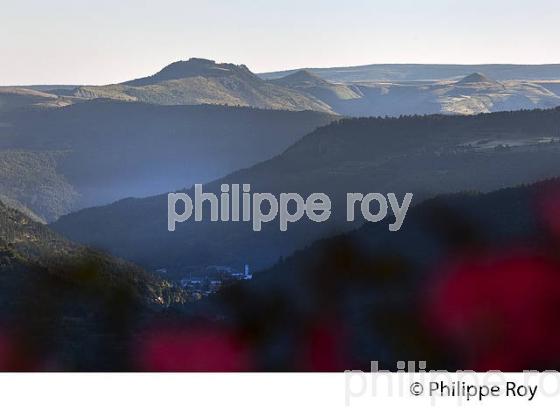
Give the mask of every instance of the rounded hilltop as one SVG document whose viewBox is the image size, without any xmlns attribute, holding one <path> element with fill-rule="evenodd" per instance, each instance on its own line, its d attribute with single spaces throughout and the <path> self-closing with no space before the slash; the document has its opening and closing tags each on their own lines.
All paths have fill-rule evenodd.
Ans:
<svg viewBox="0 0 560 410">
<path fill-rule="evenodd" d="M 248 75 L 252 77 L 256 77 L 245 65 L 225 64 L 217 63 L 213 60 L 198 58 L 191 58 L 188 60 L 182 60 L 174 62 L 168 65 L 155 74 L 151 76 L 134 80 L 124 83 L 125 85 L 136 86 L 140 86 L 154 84 L 159 82 L 200 76 L 201 77 L 218 77 L 230 75 Z"/>
<path fill-rule="evenodd" d="M 486 83 L 495 83 L 497 82 L 489 78 L 483 74 L 478 72 L 469 75 L 465 77 L 461 80 L 457 82 L 457 84 L 472 85 Z"/>
</svg>

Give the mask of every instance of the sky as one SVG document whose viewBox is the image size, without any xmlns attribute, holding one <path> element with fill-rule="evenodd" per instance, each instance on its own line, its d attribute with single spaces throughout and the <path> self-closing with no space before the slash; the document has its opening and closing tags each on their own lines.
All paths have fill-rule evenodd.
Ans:
<svg viewBox="0 0 560 410">
<path fill-rule="evenodd" d="M 153 74 L 169 63 L 194 57 L 208 58 L 221 62 L 245 64 L 255 73 L 305 67 L 349 66 L 382 63 L 452 63 L 457 64 L 508 63 L 531 64 L 560 63 L 560 1 L 556 0 L 292 0 L 273 1 L 245 0 L 165 0 L 155 1 L 133 0 L 0 0 L 0 85 L 59 84 L 109 84 Z"/>
</svg>

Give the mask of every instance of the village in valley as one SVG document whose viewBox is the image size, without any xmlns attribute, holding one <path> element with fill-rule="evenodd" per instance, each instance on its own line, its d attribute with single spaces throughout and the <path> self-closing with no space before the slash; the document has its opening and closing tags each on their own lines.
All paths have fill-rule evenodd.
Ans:
<svg viewBox="0 0 560 410">
<path fill-rule="evenodd" d="M 186 290 L 197 299 L 209 296 L 217 292 L 223 288 L 240 281 L 248 281 L 254 279 L 248 264 L 245 264 L 242 270 L 237 269 L 230 266 L 212 265 L 199 269 L 194 270 L 181 278 L 179 281 L 180 286 Z M 167 275 L 168 271 L 166 268 L 156 269 L 156 273 Z"/>
</svg>

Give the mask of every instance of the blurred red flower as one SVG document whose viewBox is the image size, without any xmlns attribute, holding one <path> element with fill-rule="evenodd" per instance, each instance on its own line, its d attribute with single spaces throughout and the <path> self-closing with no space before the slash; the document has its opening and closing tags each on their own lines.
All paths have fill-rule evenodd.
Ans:
<svg viewBox="0 0 560 410">
<path fill-rule="evenodd" d="M 248 371 L 252 369 L 250 357 L 247 349 L 235 335 L 223 329 L 206 327 L 194 328 L 184 329 L 170 328 L 158 329 L 145 333 L 138 342 L 139 347 L 137 357 L 137 365 L 140 371 L 177 372 L 182 371 L 227 372 Z"/>
<path fill-rule="evenodd" d="M 525 249 L 513 249 L 508 251 L 489 254 L 466 255 L 455 260 L 442 269 L 440 282 L 436 286 L 434 297 L 430 303 L 429 316 L 435 331 L 458 350 L 459 357 L 467 358 L 468 370 L 486 371 L 491 370 L 514 371 L 528 370 L 524 366 L 538 364 L 555 368 L 559 363 L 560 330 L 558 326 L 558 318 L 560 314 L 560 267 L 556 261 L 545 254 Z"/>
</svg>

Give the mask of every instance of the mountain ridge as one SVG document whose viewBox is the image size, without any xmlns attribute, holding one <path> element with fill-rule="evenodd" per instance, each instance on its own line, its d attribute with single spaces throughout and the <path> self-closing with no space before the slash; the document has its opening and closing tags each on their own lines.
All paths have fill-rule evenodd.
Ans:
<svg viewBox="0 0 560 410">
<path fill-rule="evenodd" d="M 166 66 L 161 70 L 153 75 L 125 82 L 120 84 L 135 86 L 149 85 L 159 82 L 199 76 L 214 76 L 218 77 L 238 74 L 252 78 L 259 77 L 254 74 L 244 65 L 237 65 L 226 63 L 218 63 L 214 60 L 199 58 L 192 58 L 188 60 L 182 60 L 174 62 Z"/>
<path fill-rule="evenodd" d="M 470 115 L 486 112 L 506 111 L 560 106 L 560 91 L 555 81 L 560 79 L 560 65 L 527 66 L 505 65 L 452 65 L 392 64 L 326 69 L 301 69 L 256 75 L 247 66 L 216 62 L 210 59 L 192 58 L 171 63 L 152 75 L 116 84 L 97 86 L 80 86 L 72 90 L 66 88 L 54 89 L 45 86 L 34 89 L 54 94 L 54 99 L 43 106 L 49 107 L 100 98 L 165 105 L 191 105 L 206 104 L 255 107 L 268 109 L 302 111 L 311 110 L 355 117 L 370 116 L 392 116 L 436 113 Z M 8 96 L 8 104 L 18 104 L 16 96 Z M 2 99 L 0 94 L 0 112 Z"/>
<path fill-rule="evenodd" d="M 534 65 L 512 64 L 413 64 L 376 64 L 319 68 L 308 67 L 261 73 L 257 74 L 266 79 L 280 78 L 299 70 L 306 70 L 316 74 L 329 81 L 352 82 L 385 81 L 418 81 L 455 80 L 466 76 L 474 72 L 480 72 L 499 81 L 508 80 L 554 80 L 560 78 L 560 64 L 546 64 Z"/>
<path fill-rule="evenodd" d="M 288 88 L 265 81 L 253 73 L 245 65 L 219 64 L 212 60 L 193 58 L 189 60 L 171 63 L 154 75 L 114 85 L 78 87 L 73 93 L 74 97 L 90 99 L 95 98 L 109 98 L 127 101 L 133 101 L 167 105 L 189 105 L 210 104 L 251 107 L 269 109 L 301 111 L 310 110 L 333 113 L 329 106 L 309 95 L 300 93 Z"/>
</svg>

